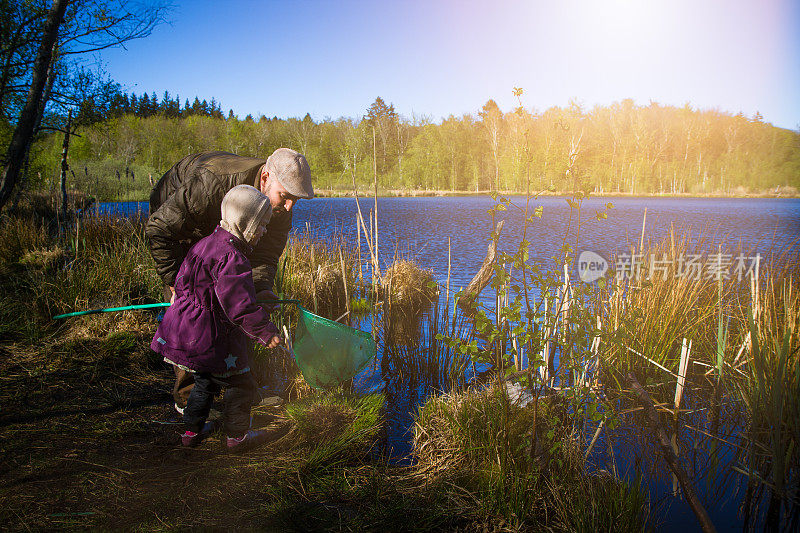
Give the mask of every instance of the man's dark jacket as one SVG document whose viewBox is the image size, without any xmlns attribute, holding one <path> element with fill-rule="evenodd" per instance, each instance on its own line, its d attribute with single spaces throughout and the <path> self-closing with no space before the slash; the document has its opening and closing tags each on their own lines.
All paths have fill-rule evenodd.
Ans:
<svg viewBox="0 0 800 533">
<path fill-rule="evenodd" d="M 221 220 L 221 203 L 224 196 L 234 186 L 245 184 L 259 188 L 260 169 L 265 163 L 264 159 L 244 157 L 225 152 L 218 151 L 190 155 L 184 158 L 163 175 L 152 191 L 150 198 L 150 215 L 146 225 L 146 233 L 158 273 L 167 285 L 174 286 L 177 273 L 190 247 L 202 238 L 212 233 Z M 292 226 L 292 212 L 281 211 L 273 213 L 266 232 L 248 257 L 253 268 L 253 275 L 256 291 L 272 288 L 279 258 L 285 247 L 288 234 Z"/>
</svg>

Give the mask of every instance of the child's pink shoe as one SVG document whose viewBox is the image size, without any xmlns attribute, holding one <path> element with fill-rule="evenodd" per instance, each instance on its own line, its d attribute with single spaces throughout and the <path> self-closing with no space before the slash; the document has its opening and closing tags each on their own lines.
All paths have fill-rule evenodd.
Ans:
<svg viewBox="0 0 800 533">
<path fill-rule="evenodd" d="M 187 430 L 181 437 L 182 446 L 187 447 L 194 447 L 198 445 L 216 429 L 216 424 L 213 422 L 206 422 L 204 425 L 203 430 L 199 433 L 192 432 Z"/>
<path fill-rule="evenodd" d="M 226 442 L 228 452 L 235 452 L 247 450 L 260 443 L 263 442 L 266 432 L 262 430 L 249 430 L 242 436 L 238 438 L 227 437 Z"/>
<path fill-rule="evenodd" d="M 200 434 L 187 430 L 181 437 L 182 446 L 187 447 L 194 447 L 198 445 L 202 440 L 201 434 Z"/>
</svg>

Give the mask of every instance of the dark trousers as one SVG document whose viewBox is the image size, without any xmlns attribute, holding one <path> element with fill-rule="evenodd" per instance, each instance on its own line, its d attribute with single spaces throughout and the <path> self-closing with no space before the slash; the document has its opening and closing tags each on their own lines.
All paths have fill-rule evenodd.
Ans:
<svg viewBox="0 0 800 533">
<path fill-rule="evenodd" d="M 221 389 L 225 388 L 223 417 L 224 429 L 227 436 L 237 438 L 245 434 L 250 426 L 250 411 L 256 389 L 256 384 L 250 372 L 226 377 L 217 377 L 207 373 L 194 373 L 194 385 L 188 398 L 188 402 L 184 410 L 183 418 L 186 429 L 199 434 L 202 430 L 210 411 L 214 397 Z"/>
<path fill-rule="evenodd" d="M 185 371 L 179 367 L 173 365 L 173 369 L 175 374 L 175 381 L 172 392 L 176 405 L 182 408 L 185 408 L 195 383 L 195 373 Z M 257 390 L 253 398 L 253 405 L 258 404 L 262 399 L 262 394 Z M 253 376 L 256 389 L 258 389 L 258 384 L 255 380 L 255 376 Z"/>
</svg>

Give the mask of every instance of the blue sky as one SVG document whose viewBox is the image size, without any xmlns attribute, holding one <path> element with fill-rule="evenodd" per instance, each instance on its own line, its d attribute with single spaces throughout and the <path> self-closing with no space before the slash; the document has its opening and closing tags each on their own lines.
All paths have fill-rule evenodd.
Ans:
<svg viewBox="0 0 800 533">
<path fill-rule="evenodd" d="M 382 97 L 406 117 L 425 116 L 435 121 L 452 114 L 475 113 L 491 97 L 506 111 L 516 104 L 511 88 L 522 86 L 524 107 L 541 111 L 553 105 L 566 106 L 572 98 L 588 108 L 632 97 L 638 104 L 657 103 L 753 114 L 758 110 L 772 124 L 793 129 L 800 129 L 800 3 L 795 0 L 555 0 L 544 1 L 406 0 L 302 0 L 292 1 L 252 0 L 177 0 L 169 24 L 158 27 L 149 38 L 128 43 L 125 49 L 108 50 L 100 56 L 108 73 L 130 91 L 207 98 L 213 97 L 242 118 L 248 113 L 286 118 L 310 113 L 316 119 L 361 116 L 377 95 Z"/>
</svg>

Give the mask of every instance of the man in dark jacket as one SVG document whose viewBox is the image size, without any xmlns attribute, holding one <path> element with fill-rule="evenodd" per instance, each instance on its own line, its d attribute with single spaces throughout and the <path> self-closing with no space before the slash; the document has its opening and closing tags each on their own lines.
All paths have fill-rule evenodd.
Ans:
<svg viewBox="0 0 800 533">
<path fill-rule="evenodd" d="M 265 233 L 249 257 L 253 270 L 253 277 L 258 299 L 273 297 L 272 289 L 280 255 L 283 251 L 292 225 L 292 208 L 297 200 L 314 198 L 310 168 L 303 154 L 287 148 L 279 148 L 266 160 L 239 156 L 225 152 L 210 152 L 186 156 L 162 176 L 152 191 L 150 198 L 150 214 L 146 226 L 146 233 L 157 271 L 165 283 L 165 298 L 173 298 L 176 275 L 190 247 L 195 243 L 212 232 L 221 219 L 221 202 L 226 193 L 235 186 L 243 184 L 255 186 L 270 199 L 273 213 Z M 176 380 L 173 392 L 177 408 L 183 408 L 193 385 L 192 375 L 175 366 Z"/>
</svg>

